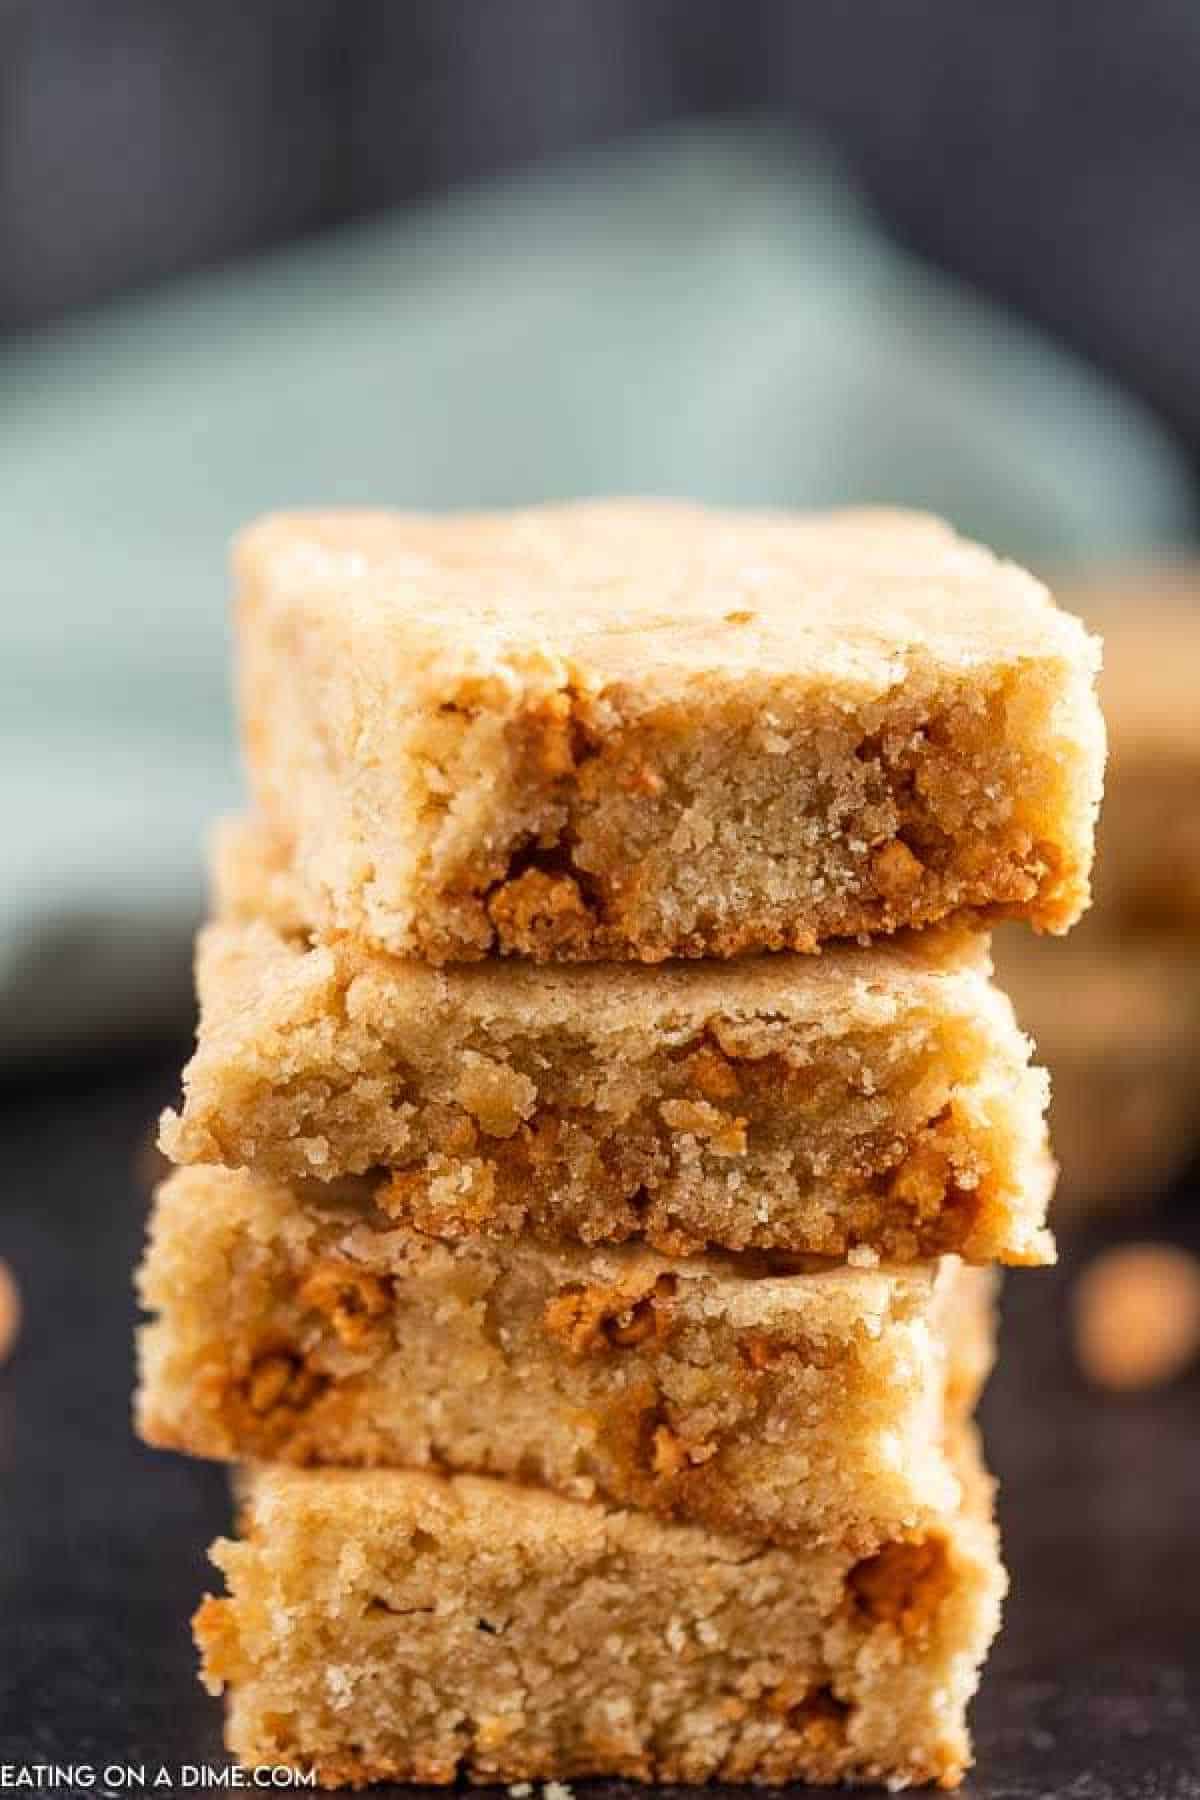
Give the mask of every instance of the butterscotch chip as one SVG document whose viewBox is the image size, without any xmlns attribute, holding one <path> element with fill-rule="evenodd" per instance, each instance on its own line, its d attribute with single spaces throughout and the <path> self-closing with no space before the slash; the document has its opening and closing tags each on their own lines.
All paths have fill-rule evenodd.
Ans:
<svg viewBox="0 0 1200 1800">
<path fill-rule="evenodd" d="M 657 1278 L 652 1293 L 641 1298 L 631 1307 L 620 1312 L 610 1320 L 606 1328 L 609 1341 L 618 1348 L 632 1348 L 667 1334 L 670 1329 L 672 1314 L 670 1299 L 677 1290 L 677 1278 L 671 1274 Z"/>
<path fill-rule="evenodd" d="M 464 1069 L 455 1088 L 455 1099 L 471 1116 L 471 1121 L 489 1137 L 510 1138 L 536 1106 L 537 1088 L 530 1079 L 505 1064 L 489 1059 L 469 1063 Z M 476 1140 L 472 1133 L 464 1145 L 469 1152 Z M 447 1139 L 447 1149 L 453 1148 L 452 1140 Z"/>
<path fill-rule="evenodd" d="M 924 515 L 862 510 L 804 517 L 622 500 L 450 518 L 366 512 L 274 516 L 245 530 L 235 548 L 241 729 L 258 805 L 295 850 L 296 876 L 322 932 L 348 933 L 398 954 L 449 963 L 493 954 L 596 960 L 728 956 L 928 924 L 963 910 L 1013 913 L 1053 932 L 1067 929 L 1086 904 L 1104 741 L 1093 689 L 1099 648 L 1032 578 Z"/>
<path fill-rule="evenodd" d="M 569 875 L 549 873 L 533 868 L 504 883 L 487 901 L 487 911 L 496 933 L 499 950 L 519 950 L 541 961 L 574 960 L 590 936 L 588 913 L 577 881 Z"/>
<path fill-rule="evenodd" d="M 743 1117 L 732 1117 L 706 1101 L 677 1100 L 664 1102 L 659 1109 L 666 1124 L 674 1130 L 685 1132 L 706 1141 L 714 1153 L 723 1156 L 739 1156 L 745 1153 L 747 1120 Z"/>
<path fill-rule="evenodd" d="M 537 762 L 542 773 L 551 777 L 564 776 L 575 770 L 575 760 L 571 738 L 571 704 L 567 694 L 558 693 L 548 697 L 540 709 L 531 714 L 532 735 L 537 747 Z"/>
<path fill-rule="evenodd" d="M 703 1098 L 713 1102 L 726 1102 L 737 1098 L 742 1090 L 735 1064 L 714 1047 L 705 1044 L 688 1061 L 686 1067 L 688 1076 Z"/>
<path fill-rule="evenodd" d="M 1098 1257 L 1076 1282 L 1073 1299 L 1076 1350 L 1083 1373 L 1098 1386 L 1123 1391 L 1161 1385 L 1183 1372 L 1200 1352 L 1200 1261 L 1185 1251 L 1163 1245 L 1140 1244 L 1109 1251 Z"/>
<path fill-rule="evenodd" d="M 775 1343 L 769 1338 L 760 1333 L 747 1333 L 741 1342 L 741 1353 L 750 1367 L 757 1372 L 761 1372 L 774 1366 L 785 1351 L 785 1347 Z"/>
<path fill-rule="evenodd" d="M 248 1390 L 249 1403 L 253 1411 L 260 1414 L 270 1411 L 283 1397 L 294 1375 L 296 1365 L 285 1355 L 272 1355 L 262 1360 L 255 1369 L 250 1379 Z"/>
<path fill-rule="evenodd" d="M 1053 1178 L 1043 1120 L 1048 1084 L 989 970 L 986 939 L 966 930 L 935 929 L 879 945 L 830 946 L 817 958 L 783 952 L 734 964 L 534 966 L 524 961 L 435 968 L 344 942 L 315 944 L 279 893 L 290 861 L 260 823 L 243 820 L 226 827 L 217 852 L 217 921 L 202 932 L 197 959 L 202 1018 L 180 1117 L 167 1116 L 162 1141 L 175 1161 L 251 1167 L 270 1176 L 334 1179 L 386 1167 L 392 1175 L 388 1212 L 437 1235 L 530 1231 L 550 1241 L 645 1241 L 673 1255 L 712 1246 L 843 1257 L 861 1245 L 894 1262 L 955 1253 L 974 1261 L 1044 1262 L 1054 1255 L 1044 1216 Z"/>
<path fill-rule="evenodd" d="M 244 1479 L 242 1540 L 213 1546 L 228 1592 L 203 1602 L 194 1623 L 208 1689 L 228 1688 L 227 1744 L 242 1763 L 306 1768 L 327 1786 L 385 1780 L 497 1783 L 606 1776 L 686 1784 L 803 1781 L 957 1785 L 971 1759 L 965 1712 L 998 1620 L 1003 1586 L 987 1484 L 969 1443 L 955 1449 L 964 1503 L 939 1517 L 939 1579 L 914 1573 L 880 1615 L 855 1599 L 855 1556 L 843 1546 L 787 1550 L 503 1481 L 405 1471 L 301 1471 L 263 1466 Z"/>
<path fill-rule="evenodd" d="M 19 1288 L 10 1266 L 0 1259 L 0 1365 L 6 1360 L 14 1348 L 20 1329 L 22 1311 Z"/>
<path fill-rule="evenodd" d="M 686 1446 L 680 1436 L 665 1425 L 659 1425 L 653 1430 L 652 1443 L 652 1467 L 655 1474 L 672 1478 L 676 1476 L 686 1467 L 688 1459 Z"/>
<path fill-rule="evenodd" d="M 891 1179 L 890 1190 L 892 1197 L 910 1205 L 916 1221 L 939 1214 L 946 1201 L 948 1188 L 953 1182 L 953 1171 L 944 1153 L 934 1145 L 927 1143 L 917 1147 L 900 1163 Z"/>
<path fill-rule="evenodd" d="M 942 1537 L 934 1535 L 886 1544 L 872 1556 L 855 1567 L 848 1581 L 855 1603 L 876 1621 L 888 1624 L 907 1637 L 923 1629 L 936 1611 L 948 1581 L 947 1547 Z"/>
<path fill-rule="evenodd" d="M 349 1347 L 360 1347 L 367 1342 L 376 1322 L 390 1310 L 392 1299 L 388 1286 L 374 1274 L 365 1271 L 348 1261 L 332 1258 L 317 1263 L 300 1287 L 298 1295 L 301 1305 L 313 1308 L 327 1317 L 340 1340 Z"/>
<path fill-rule="evenodd" d="M 175 1172 L 158 1194 L 140 1293 L 156 1316 L 140 1335 L 139 1429 L 154 1443 L 232 1460 L 444 1468 L 534 1480 L 572 1496 L 585 1492 L 762 1539 L 871 1548 L 922 1525 L 953 1502 L 955 1480 L 943 1444 L 945 1423 L 969 1414 L 990 1366 L 992 1272 L 945 1261 L 864 1270 L 821 1263 L 806 1272 L 776 1272 L 765 1258 L 717 1255 L 670 1260 L 639 1245 L 599 1248 L 479 1235 L 452 1243 L 395 1223 L 377 1208 L 371 1179 L 302 1191 L 242 1173 L 200 1168 Z"/>
<path fill-rule="evenodd" d="M 924 874 L 924 866 L 908 847 L 897 838 L 882 846 L 873 853 L 871 860 L 872 875 L 881 893 L 891 900 L 902 900 L 916 892 L 920 885 Z"/>
<path fill-rule="evenodd" d="M 663 777 L 648 765 L 642 764 L 623 772 L 619 778 L 623 787 L 631 793 L 656 796 L 663 791 L 664 783 Z"/>
<path fill-rule="evenodd" d="M 631 1348 L 667 1334 L 671 1320 L 671 1298 L 677 1289 L 677 1278 L 670 1274 L 654 1276 L 652 1267 L 610 1285 L 567 1286 L 546 1305 L 542 1318 L 545 1331 L 563 1343 L 572 1354 L 578 1355 L 605 1348 Z"/>
</svg>

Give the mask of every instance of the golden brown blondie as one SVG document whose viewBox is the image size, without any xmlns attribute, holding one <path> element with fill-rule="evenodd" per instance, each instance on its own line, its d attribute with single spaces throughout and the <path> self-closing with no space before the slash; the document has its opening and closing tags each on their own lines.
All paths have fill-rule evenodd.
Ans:
<svg viewBox="0 0 1200 1800">
<path fill-rule="evenodd" d="M 956 1485 L 944 1453 L 945 1420 L 969 1412 L 990 1366 L 992 1274 L 955 1261 L 891 1270 L 835 1266 L 789 1274 L 764 1257 L 669 1260 L 642 1248 L 582 1249 L 484 1237 L 454 1245 L 390 1225 L 362 1180 L 303 1194 L 247 1174 L 200 1168 L 178 1172 L 160 1189 L 140 1292 L 156 1319 L 142 1330 L 138 1427 L 149 1442 L 202 1455 L 326 1464 L 432 1467 L 532 1479 L 574 1496 L 598 1495 L 758 1538 L 845 1543 L 864 1551 L 951 1506 Z"/>
<path fill-rule="evenodd" d="M 1062 601 L 1104 637 L 1105 652 L 1100 689 L 1108 730 L 1109 750 L 1093 909 L 1067 946 L 1051 945 L 1015 928 L 1000 930 L 995 939 L 997 974 L 1052 1075 L 1051 1132 L 1062 1171 L 1056 1210 L 1060 1221 L 1097 1206 L 1147 1204 L 1200 1147 L 1200 719 L 1194 699 L 1200 660 L 1200 565 L 1166 562 L 1112 567 L 1061 580 Z"/>
<path fill-rule="evenodd" d="M 1083 1211 L 1107 1205 L 1147 1205 L 1200 1148 L 1200 939 L 1181 933 L 1095 932 L 1090 920 L 1078 936 L 1047 958 L 1044 945 L 1014 928 L 996 934 L 998 970 L 1024 1027 L 1031 1033 L 1052 1075 L 1051 1134 L 1061 1173 L 1054 1209 L 1059 1225 Z"/>
<path fill-rule="evenodd" d="M 861 510 L 813 517 L 710 511 L 675 503 L 618 501 L 446 518 L 358 511 L 270 517 L 242 533 L 236 552 L 241 713 L 247 758 L 260 807 L 294 847 L 298 875 L 322 926 L 435 962 L 511 953 L 546 961 L 721 956 L 762 949 L 812 950 L 825 940 L 930 923 L 962 909 L 1030 918 L 1041 929 L 1064 931 L 1086 904 L 1104 739 L 1093 689 L 1099 648 L 1033 579 L 923 515 Z"/>
<path fill-rule="evenodd" d="M 1114 570 L 1069 584 L 1063 600 L 1105 638 L 1104 670 L 1100 685 L 1110 747 L 1101 827 L 1095 914 L 1087 923 L 1094 937 L 1104 928 L 1123 934 L 1200 933 L 1200 724 L 1195 697 L 1200 658 L 1200 566 L 1164 564 Z"/>
<path fill-rule="evenodd" d="M 837 946 L 816 959 L 785 954 L 737 963 L 557 968 L 498 963 L 441 969 L 368 951 L 354 941 L 314 945 L 304 928 L 286 866 L 251 825 L 234 823 L 218 848 L 217 922 L 200 939 L 200 1045 L 186 1073 L 183 1115 L 166 1119 L 163 1144 L 175 1160 L 245 1166 L 276 1175 L 330 1178 L 383 1166 L 392 1173 L 386 1204 L 401 1218 L 442 1235 L 521 1229 L 591 1242 L 641 1238 L 674 1255 L 710 1245 L 838 1255 L 861 1244 L 899 1261 L 951 1251 L 979 1261 L 1042 1262 L 1054 1254 L 1044 1220 L 1053 1174 L 1045 1143 L 1046 1081 L 988 972 L 986 939 L 961 929 L 911 934 L 881 947 Z"/>
<path fill-rule="evenodd" d="M 957 1784 L 971 1757 L 965 1714 L 997 1622 L 1005 1583 L 991 1519 L 990 1487 L 971 1445 L 963 1450 L 965 1502 L 917 1535 L 890 1542 L 865 1559 L 843 1549 L 787 1550 L 485 1478 L 408 1473 L 257 1469 L 245 1484 L 241 1542 L 219 1541 L 212 1554 L 228 1581 L 228 1597 L 205 1599 L 194 1621 L 208 1687 L 230 1687 L 226 1742 L 242 1763 L 299 1766 L 329 1787 L 381 1780 L 505 1782 L 600 1775 L 683 1783 L 811 1780 Z"/>
</svg>

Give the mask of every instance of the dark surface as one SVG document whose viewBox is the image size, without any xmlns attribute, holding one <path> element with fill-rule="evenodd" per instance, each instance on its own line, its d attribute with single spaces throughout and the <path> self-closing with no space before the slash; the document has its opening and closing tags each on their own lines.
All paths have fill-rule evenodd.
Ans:
<svg viewBox="0 0 1200 1800">
<path fill-rule="evenodd" d="M 133 1306 L 129 1278 L 143 1229 L 148 1123 L 173 1090 L 172 1062 L 67 1078 L 0 1098 L 7 1172 L 0 1212 L 0 1251 L 15 1267 L 28 1305 L 24 1333 L 0 1386 L 0 1764 L 63 1763 L 165 1765 L 182 1787 L 181 1765 L 221 1760 L 218 1707 L 197 1687 L 186 1619 L 211 1578 L 203 1548 L 228 1522 L 222 1471 L 142 1449 L 128 1431 Z M 1198 1800 L 1200 1790 L 1200 1374 L 1163 1392 L 1119 1402 L 1088 1393 L 1072 1370 L 1066 1333 L 1071 1257 L 1058 1272 L 1016 1274 L 1007 1287 L 1004 1355 L 985 1407 L 991 1459 L 1004 1480 L 1003 1518 L 1014 1585 L 1006 1622 L 975 1713 L 979 1771 L 960 1793 L 985 1800 Z M 1185 1194 L 1165 1222 L 1178 1233 L 1193 1228 Z M 65 1782 L 55 1792 L 105 1792 Z"/>
<path fill-rule="evenodd" d="M 1200 454 L 1200 9 L 1193 0 L 1008 0 L 988 6 L 953 0 L 891 0 L 865 9 L 828 0 L 510 0 L 484 7 L 475 0 L 251 0 L 0 0 L 0 328 L 18 329 L 182 270 L 219 262 L 377 210 L 435 195 L 451 185 L 686 114 L 769 107 L 830 137 L 857 172 L 892 227 L 924 253 L 1040 320 L 1144 395 Z"/>
</svg>

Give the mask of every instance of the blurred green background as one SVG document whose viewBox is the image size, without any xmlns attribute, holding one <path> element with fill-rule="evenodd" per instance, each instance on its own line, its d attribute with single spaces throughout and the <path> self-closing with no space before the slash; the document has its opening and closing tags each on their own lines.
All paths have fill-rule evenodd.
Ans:
<svg viewBox="0 0 1200 1800">
<path fill-rule="evenodd" d="M 1115 10 L 1101 5 L 1078 40 L 1028 6 L 969 28 L 940 7 L 910 6 L 849 37 L 834 8 L 813 8 L 805 35 L 777 8 L 518 6 L 497 9 L 70 6 L 0 8 L 0 318 L 10 329 L 0 353 L 0 804 L 9 823 L 0 856 L 0 1055 L 7 1064 L 175 1028 L 188 1017 L 188 936 L 202 902 L 202 832 L 239 791 L 227 701 L 225 543 L 238 522 L 269 506 L 366 501 L 451 508 L 631 489 L 803 506 L 876 499 L 931 507 L 1007 553 L 1054 566 L 1189 543 L 1198 525 L 1188 397 L 1162 366 L 1161 290 L 1190 244 L 1165 178 L 1200 147 L 1175 104 L 1180 66 L 1200 70 L 1200 32 L 1182 33 L 1170 8 L 1150 7 L 1136 52 L 1102 61 Z M 1136 272 L 1147 293 L 1137 328 L 1110 322 L 1085 265 L 1094 256 L 1111 294 L 1130 287 L 1129 255 L 1157 207 L 1160 239 Z M 1135 197 L 1117 180 L 1106 144 L 1113 134 L 1161 179 Z M 978 285 L 990 205 L 996 294 Z M 1102 199 L 1106 231 L 1078 235 Z"/>
</svg>

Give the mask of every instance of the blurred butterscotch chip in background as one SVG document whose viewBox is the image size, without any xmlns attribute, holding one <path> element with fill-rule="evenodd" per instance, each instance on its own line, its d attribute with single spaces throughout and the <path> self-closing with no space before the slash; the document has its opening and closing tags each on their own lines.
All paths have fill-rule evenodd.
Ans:
<svg viewBox="0 0 1200 1800">
<path fill-rule="evenodd" d="M 1200 1261 L 1183 1249 L 1145 1242 L 1108 1251 L 1097 1257 L 1079 1278 L 1074 1288 L 1073 1319 L 1076 1354 L 1083 1374 L 1095 1385 L 1115 1391 L 1130 1391 L 1163 1384 L 1185 1371 L 1200 1351 Z"/>
<path fill-rule="evenodd" d="M 1053 583 L 1058 599 L 1105 639 L 1101 691 L 1109 735 L 1109 761 L 1094 880 L 1094 906 L 1066 946 L 1004 928 L 994 940 L 998 973 L 1052 1077 L 1051 1132 L 1061 1167 L 1057 1219 L 1060 1229 L 1080 1214 L 1113 1204 L 1146 1203 L 1182 1169 L 1200 1146 L 1200 710 L 1195 701 L 1200 662 L 1200 564 L 1181 562 L 1120 569 Z"/>
<path fill-rule="evenodd" d="M 0 1364 L 4 1363 L 12 1352 L 19 1334 L 21 1319 L 21 1306 L 19 1290 L 10 1266 L 0 1259 Z"/>
</svg>

